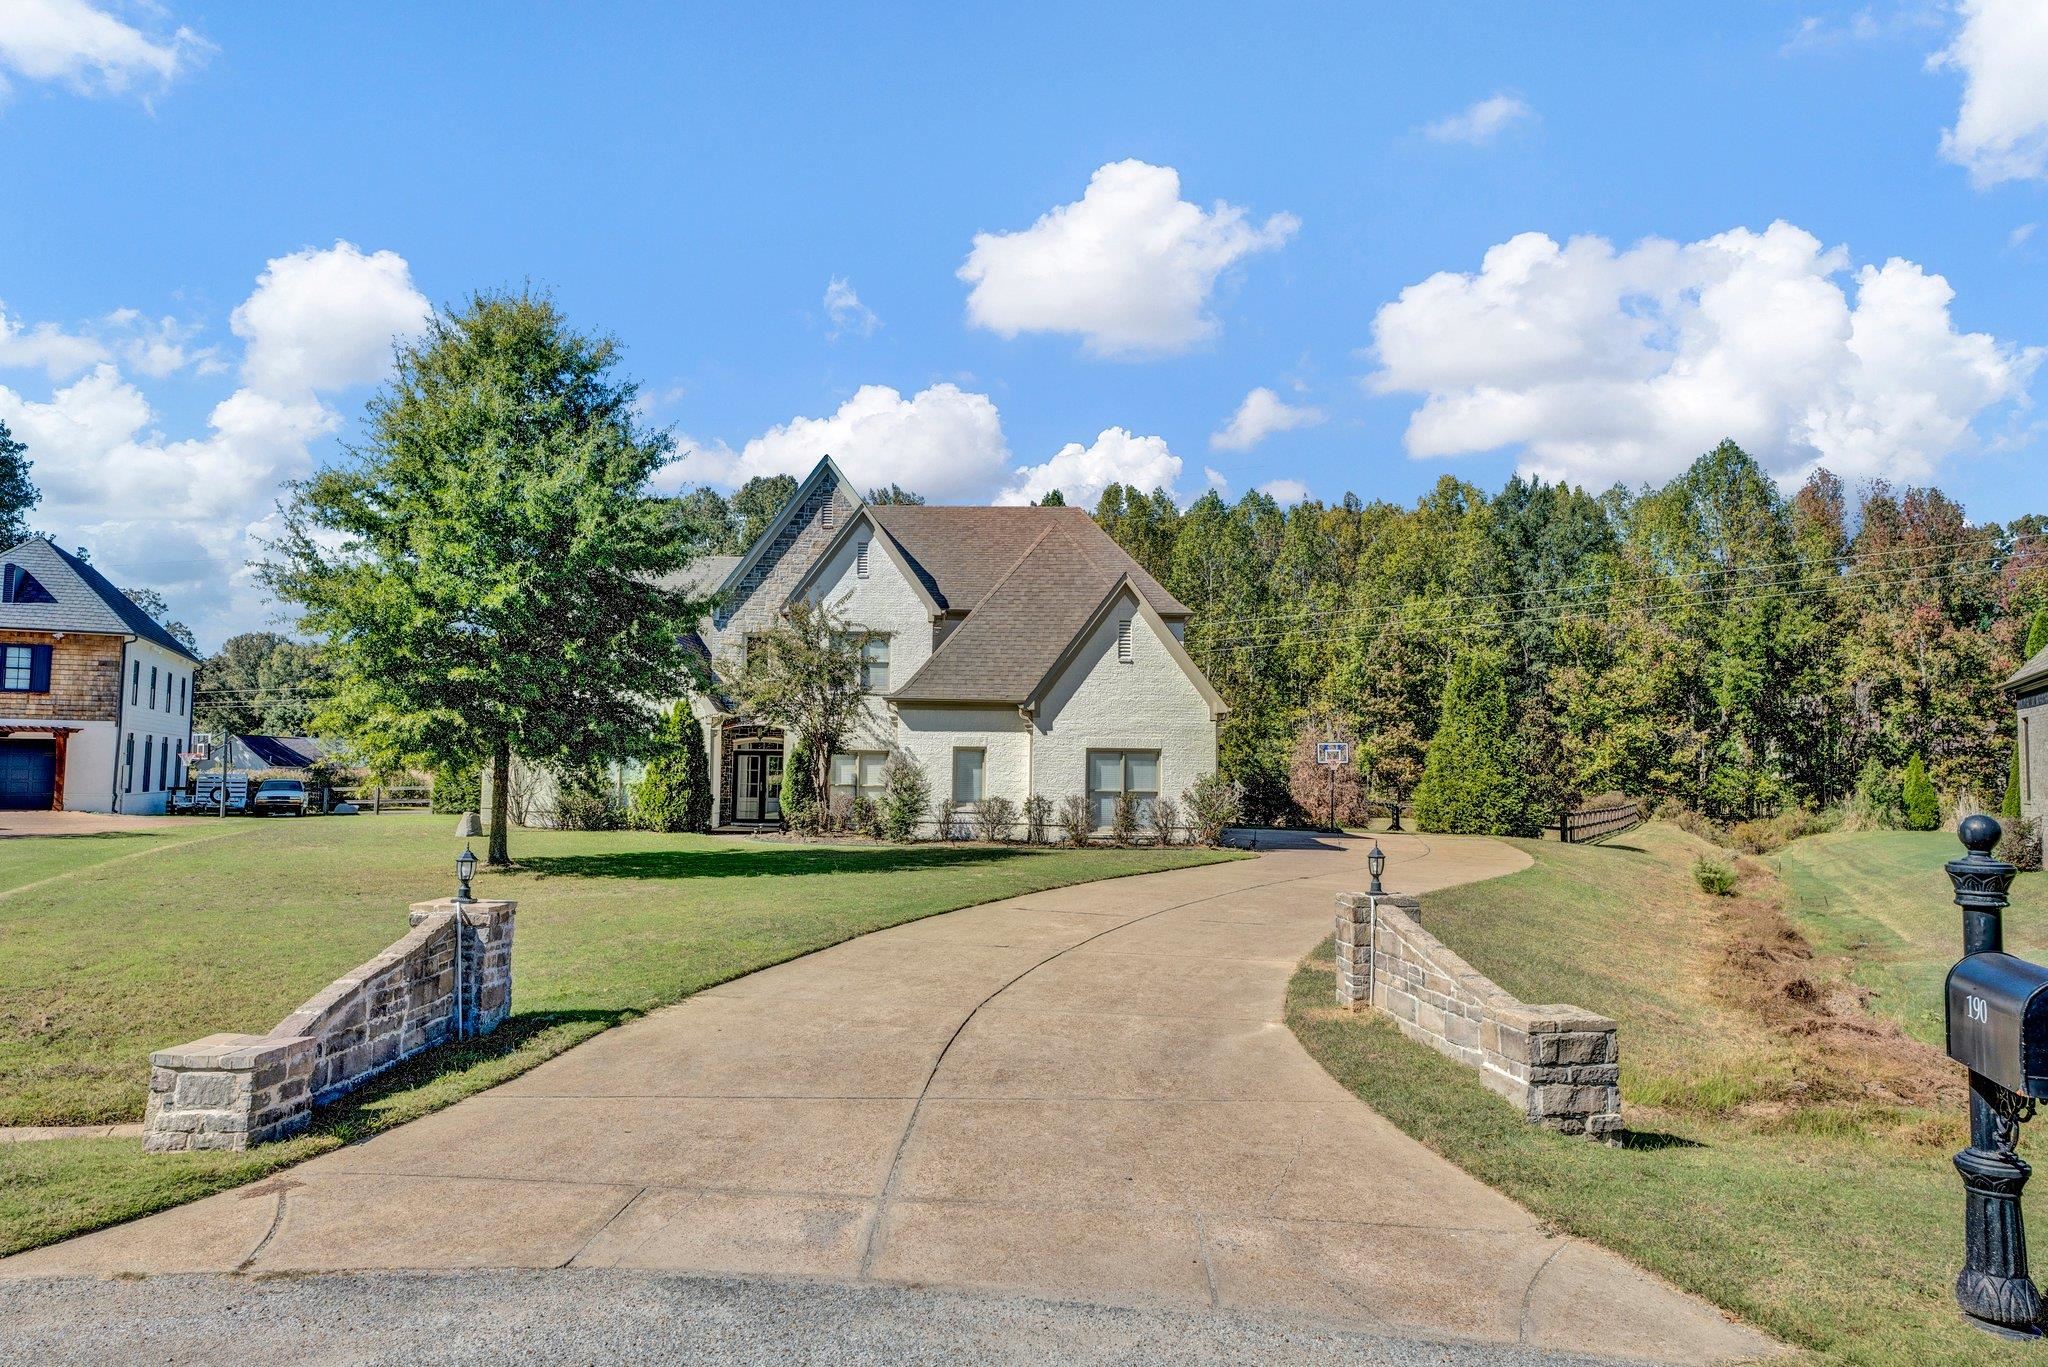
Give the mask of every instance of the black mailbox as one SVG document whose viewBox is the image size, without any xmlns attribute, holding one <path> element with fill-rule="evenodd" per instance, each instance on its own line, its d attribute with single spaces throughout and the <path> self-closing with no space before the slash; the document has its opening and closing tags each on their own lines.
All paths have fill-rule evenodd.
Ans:
<svg viewBox="0 0 2048 1367">
<path fill-rule="evenodd" d="M 1948 975 L 1946 992 L 1948 1056 L 2013 1092 L 2033 1098 L 2048 1098 L 2048 968 L 1997 951 L 1970 955 L 1955 964 Z"/>
</svg>

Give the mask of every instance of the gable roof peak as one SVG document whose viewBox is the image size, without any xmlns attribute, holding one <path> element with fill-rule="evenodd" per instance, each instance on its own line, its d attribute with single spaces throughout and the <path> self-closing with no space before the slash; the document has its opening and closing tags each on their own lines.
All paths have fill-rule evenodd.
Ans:
<svg viewBox="0 0 2048 1367">
<path fill-rule="evenodd" d="M 18 567 L 42 587 L 50 601 L 0 602 L 0 627 L 37 631 L 73 631 L 138 637 L 197 664 L 199 657 L 86 561 L 41 537 L 31 537 L 0 553 L 0 564 Z"/>
</svg>

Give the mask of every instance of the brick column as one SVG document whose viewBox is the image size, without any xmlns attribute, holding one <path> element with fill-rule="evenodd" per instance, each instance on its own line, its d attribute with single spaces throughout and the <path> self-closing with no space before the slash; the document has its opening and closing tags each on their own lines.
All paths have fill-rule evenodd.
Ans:
<svg viewBox="0 0 2048 1367">
<path fill-rule="evenodd" d="M 478 901 L 463 903 L 447 898 L 412 905 L 408 921 L 415 927 L 436 916 L 454 916 L 460 941 L 462 1000 L 451 1013 L 460 1023 L 458 1034 L 465 1039 L 490 1032 L 509 1015 L 512 995 L 512 953 L 517 901 Z"/>
<path fill-rule="evenodd" d="M 189 1150 L 236 1150 L 296 1133 L 309 1124 L 312 1104 L 311 1084 L 318 1044 L 314 1038 L 216 1034 L 183 1046 L 151 1053 L 151 1086 L 144 1123 L 144 1151 L 153 1153 Z"/>
</svg>

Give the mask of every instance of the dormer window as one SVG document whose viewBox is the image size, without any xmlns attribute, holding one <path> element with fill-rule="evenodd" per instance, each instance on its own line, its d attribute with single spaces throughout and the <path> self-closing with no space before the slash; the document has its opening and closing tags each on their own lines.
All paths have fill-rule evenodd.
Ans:
<svg viewBox="0 0 2048 1367">
<path fill-rule="evenodd" d="M 31 574 L 22 566 L 9 563 L 4 566 L 4 575 L 0 575 L 0 600 L 9 603 L 55 603 L 54 596 Z"/>
</svg>

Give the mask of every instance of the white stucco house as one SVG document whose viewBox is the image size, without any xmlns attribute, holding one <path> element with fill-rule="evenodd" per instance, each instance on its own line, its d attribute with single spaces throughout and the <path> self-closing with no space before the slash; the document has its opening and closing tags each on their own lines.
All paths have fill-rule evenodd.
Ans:
<svg viewBox="0 0 2048 1367">
<path fill-rule="evenodd" d="M 1216 766 L 1217 726 L 1226 706 L 1181 644 L 1189 612 L 1078 508 L 865 505 L 833 461 L 826 457 L 744 555 L 697 561 L 679 586 L 715 590 L 713 615 L 700 624 L 695 642 L 711 665 L 743 656 L 749 633 L 765 630 L 792 601 L 809 598 L 874 636 L 868 648 L 867 716 L 830 768 L 835 793 L 877 795 L 887 755 L 898 750 L 922 764 L 937 798 L 968 809 L 986 797 L 1085 796 L 1103 826 L 1119 794 L 1175 797 Z M 711 761 L 714 827 L 758 829 L 778 826 L 781 771 L 791 738 L 740 713 L 716 691 L 692 699 Z"/>
<path fill-rule="evenodd" d="M 169 792 L 183 781 L 182 753 L 189 751 L 196 656 L 87 562 L 37 537 L 0 552 L 0 809 L 163 813 Z"/>
</svg>

